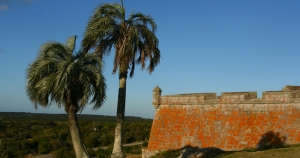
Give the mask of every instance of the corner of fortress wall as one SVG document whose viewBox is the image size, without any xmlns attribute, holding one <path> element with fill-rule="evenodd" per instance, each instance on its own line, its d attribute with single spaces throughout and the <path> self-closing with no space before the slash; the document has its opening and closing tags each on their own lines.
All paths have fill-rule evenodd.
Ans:
<svg viewBox="0 0 300 158">
<path fill-rule="evenodd" d="M 186 147 L 194 147 L 203 148 L 212 147 L 224 150 L 240 150 L 246 148 L 260 148 L 268 145 L 277 146 L 285 144 L 296 144 L 300 143 L 300 86 L 286 86 L 280 91 L 266 91 L 262 93 L 262 98 L 257 98 L 257 92 L 223 92 L 220 97 L 213 93 L 202 93 L 190 94 L 168 95 L 161 96 L 162 90 L 157 86 L 153 91 L 153 105 L 156 110 L 151 130 L 150 138 L 148 144 L 148 148 L 143 150 L 143 158 L 147 158 L 152 156 L 159 151 L 175 149 L 180 149 Z"/>
</svg>

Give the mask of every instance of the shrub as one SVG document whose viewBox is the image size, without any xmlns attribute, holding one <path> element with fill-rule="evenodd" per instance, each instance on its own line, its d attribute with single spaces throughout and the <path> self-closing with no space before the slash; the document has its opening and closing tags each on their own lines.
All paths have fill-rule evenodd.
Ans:
<svg viewBox="0 0 300 158">
<path fill-rule="evenodd" d="M 96 152 L 92 149 L 87 149 L 87 151 L 89 155 L 89 156 L 94 157 L 96 156 Z"/>
<path fill-rule="evenodd" d="M 112 149 L 108 148 L 109 149 L 103 149 L 99 148 L 96 152 L 95 155 L 96 153 L 97 158 L 108 158 L 111 153 L 112 153 Z"/>
<path fill-rule="evenodd" d="M 124 153 L 137 154 L 141 154 L 142 152 L 142 150 L 140 146 L 125 146 L 124 148 L 123 146 L 123 151 Z"/>
<path fill-rule="evenodd" d="M 143 142 L 142 145 L 142 147 L 148 147 L 148 142 Z"/>
<path fill-rule="evenodd" d="M 64 147 L 65 145 L 66 144 L 62 141 L 58 139 L 53 139 L 52 141 L 51 139 L 49 143 L 52 149 L 52 150 L 56 150 Z"/>
<path fill-rule="evenodd" d="M 181 150 L 168 150 L 166 151 L 160 152 L 154 156 L 150 158 L 174 158 L 180 156 L 181 152 Z"/>
<path fill-rule="evenodd" d="M 22 146 L 24 146 L 29 142 L 23 141 L 14 140 L 10 140 L 6 142 L 5 141 L 3 145 L 1 145 L 0 152 L 0 157 L 6 158 L 23 157 L 31 152 L 32 150 L 26 146 L 26 148 L 22 148 Z"/>
<path fill-rule="evenodd" d="M 85 146 L 90 148 L 91 147 L 97 147 L 98 146 L 98 142 L 97 139 L 91 136 L 87 136 L 89 137 L 85 137 L 84 142 Z"/>
<path fill-rule="evenodd" d="M 58 150 L 57 150 L 53 153 L 53 157 L 56 158 L 75 158 L 76 156 L 75 157 L 75 153 L 73 149 L 74 148 L 64 147 L 66 148 L 62 148 Z"/>
<path fill-rule="evenodd" d="M 49 144 L 49 140 L 41 140 L 38 145 L 38 152 L 41 154 L 48 154 L 52 149 L 51 145 Z"/>
<path fill-rule="evenodd" d="M 142 151 L 141 146 L 133 146 L 131 151 L 129 152 L 132 154 L 142 154 Z"/>
</svg>

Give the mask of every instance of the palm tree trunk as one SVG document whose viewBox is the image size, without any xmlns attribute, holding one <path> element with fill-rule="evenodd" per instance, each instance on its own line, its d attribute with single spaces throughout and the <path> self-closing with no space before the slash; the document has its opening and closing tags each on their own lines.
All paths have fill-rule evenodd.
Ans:
<svg viewBox="0 0 300 158">
<path fill-rule="evenodd" d="M 111 158 L 124 158 L 125 156 L 122 151 L 122 142 L 123 130 L 124 118 L 125 110 L 126 92 L 126 82 L 127 76 L 128 62 L 124 62 L 123 60 L 123 64 L 120 64 L 119 83 L 118 101 L 117 112 L 117 121 L 115 130 L 115 134 L 114 145 L 112 153 Z"/>
<path fill-rule="evenodd" d="M 74 106 L 75 105 L 71 105 L 68 110 L 68 118 L 70 127 L 70 131 L 73 145 L 74 151 L 75 149 L 76 158 L 87 158 L 91 157 L 89 156 L 87 151 L 83 143 L 83 141 L 80 133 L 78 121 L 76 113 L 77 113 L 77 111 Z"/>
</svg>

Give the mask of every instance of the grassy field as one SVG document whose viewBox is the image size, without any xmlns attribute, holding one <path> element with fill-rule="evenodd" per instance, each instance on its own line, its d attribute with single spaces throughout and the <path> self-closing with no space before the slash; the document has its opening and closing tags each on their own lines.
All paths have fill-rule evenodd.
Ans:
<svg viewBox="0 0 300 158">
<path fill-rule="evenodd" d="M 273 149 L 261 151 L 249 152 L 249 151 L 231 152 L 225 153 L 218 156 L 215 158 L 296 158 L 300 157 L 300 147 L 295 147 L 297 148 L 287 148 Z"/>
<path fill-rule="evenodd" d="M 287 147 L 289 148 L 284 148 L 272 149 L 260 151 L 249 151 L 245 150 L 241 151 L 233 151 L 235 152 L 229 151 L 219 151 L 221 152 L 207 154 L 205 157 L 208 158 L 296 158 L 300 157 L 300 147 Z"/>
<path fill-rule="evenodd" d="M 218 149 L 214 149 L 209 151 L 202 154 L 201 158 L 300 158 L 300 144 L 296 145 L 288 146 L 287 147 L 281 148 L 277 148 L 265 150 L 247 149 L 240 151 L 223 151 Z M 181 153 L 180 151 L 172 150 L 174 151 L 170 151 L 159 153 L 158 155 L 151 157 L 154 158 L 174 158 L 178 157 Z"/>
</svg>

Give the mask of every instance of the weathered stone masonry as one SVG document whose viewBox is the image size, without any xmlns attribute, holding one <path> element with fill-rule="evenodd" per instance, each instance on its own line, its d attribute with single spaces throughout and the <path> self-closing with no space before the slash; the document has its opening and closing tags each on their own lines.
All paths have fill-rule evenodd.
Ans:
<svg viewBox="0 0 300 158">
<path fill-rule="evenodd" d="M 257 98 L 257 92 L 225 92 L 218 96 L 214 93 L 185 94 L 175 95 L 169 95 L 161 96 L 161 90 L 157 86 L 153 91 L 153 105 L 156 109 L 147 150 L 143 150 L 143 157 L 148 157 L 157 151 L 173 149 L 179 149 L 188 146 L 203 148 L 210 147 L 215 147 L 224 150 L 240 150 L 246 148 L 252 148 L 270 145 L 279 145 L 283 143 L 288 144 L 296 144 L 300 143 L 300 86 L 286 86 L 280 91 L 267 91 L 262 93 L 262 98 Z"/>
</svg>

